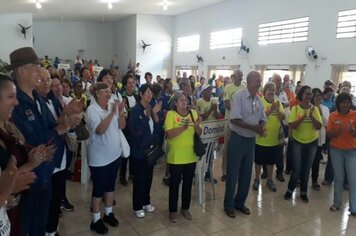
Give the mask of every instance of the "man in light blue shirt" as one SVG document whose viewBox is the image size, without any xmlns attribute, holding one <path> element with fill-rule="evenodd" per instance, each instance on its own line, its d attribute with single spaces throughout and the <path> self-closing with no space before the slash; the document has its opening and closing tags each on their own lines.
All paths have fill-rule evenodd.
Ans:
<svg viewBox="0 0 356 236">
<path fill-rule="evenodd" d="M 227 155 L 227 171 L 225 195 L 224 204 L 224 208 L 227 215 L 232 218 L 236 218 L 235 209 L 249 216 L 250 211 L 245 205 L 248 194 L 251 176 L 255 150 L 255 140 L 256 134 L 260 135 L 264 135 L 264 127 L 267 119 L 266 118 L 261 100 L 257 94 L 259 88 L 260 88 L 262 79 L 260 73 L 252 70 L 247 76 L 247 88 L 233 95 L 232 99 L 230 121 L 231 134 L 228 146 Z M 236 184 L 238 180 L 238 188 L 236 194 Z"/>
</svg>

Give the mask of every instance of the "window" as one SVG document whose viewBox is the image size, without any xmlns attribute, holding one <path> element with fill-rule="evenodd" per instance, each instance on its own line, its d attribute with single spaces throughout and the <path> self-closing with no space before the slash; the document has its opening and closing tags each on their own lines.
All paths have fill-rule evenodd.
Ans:
<svg viewBox="0 0 356 236">
<path fill-rule="evenodd" d="M 181 52 L 198 51 L 199 49 L 199 47 L 200 35 L 192 35 L 194 36 L 190 36 L 177 38 L 177 52 Z"/>
<path fill-rule="evenodd" d="M 216 78 L 218 78 L 220 76 L 226 77 L 230 77 L 233 74 L 234 70 L 239 69 L 239 65 L 234 65 L 228 66 L 230 65 L 226 65 L 222 66 L 208 66 L 208 78 L 212 78 L 215 73 Z"/>
<path fill-rule="evenodd" d="M 289 75 L 289 76 L 291 80 L 291 84 L 295 84 L 298 81 L 304 81 L 305 67 L 305 65 L 256 65 L 255 69 L 261 73 L 262 79 L 263 79 L 262 84 L 264 86 L 274 74 L 279 74 L 282 78 L 282 80 L 285 75 Z"/>
<path fill-rule="evenodd" d="M 282 78 L 286 75 L 292 76 L 292 73 L 290 71 L 286 70 L 277 70 L 279 69 L 275 70 L 268 70 L 268 69 L 264 72 L 263 77 L 263 85 L 265 85 L 274 74 L 279 74 L 281 77 Z"/>
<path fill-rule="evenodd" d="M 237 28 L 235 29 L 214 32 L 210 32 L 210 49 L 226 48 L 237 47 L 235 46 L 240 46 L 241 42 L 242 34 L 242 28 Z"/>
<path fill-rule="evenodd" d="M 183 74 L 186 73 L 186 76 L 189 77 L 191 75 L 195 76 L 198 75 L 198 67 L 196 66 L 176 66 L 176 77 L 180 78 L 183 77 Z"/>
<path fill-rule="evenodd" d="M 338 13 L 337 36 L 336 34 L 337 39 L 338 38 L 355 38 L 356 36 L 356 9 L 352 10 L 342 11 Z"/>
<path fill-rule="evenodd" d="M 258 45 L 264 45 L 280 43 L 291 43 L 298 42 L 307 41 L 308 36 L 309 22 L 309 17 L 305 17 L 301 18 L 293 19 L 263 24 L 259 24 Z"/>
</svg>

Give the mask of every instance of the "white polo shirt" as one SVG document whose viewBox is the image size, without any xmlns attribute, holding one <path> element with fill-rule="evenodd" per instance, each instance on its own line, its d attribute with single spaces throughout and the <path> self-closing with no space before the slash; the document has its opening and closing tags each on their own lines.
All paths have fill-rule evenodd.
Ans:
<svg viewBox="0 0 356 236">
<path fill-rule="evenodd" d="M 98 135 L 95 131 L 96 129 L 102 121 L 104 119 L 109 115 L 113 103 L 109 102 L 108 110 L 103 109 L 95 102 L 91 103 L 86 112 L 86 116 L 87 126 L 90 134 L 88 142 L 88 154 L 89 166 L 95 167 L 99 167 L 107 165 L 114 161 L 121 156 L 121 146 L 119 130 L 119 118 L 117 112 L 113 117 L 110 124 L 104 134 Z"/>
</svg>

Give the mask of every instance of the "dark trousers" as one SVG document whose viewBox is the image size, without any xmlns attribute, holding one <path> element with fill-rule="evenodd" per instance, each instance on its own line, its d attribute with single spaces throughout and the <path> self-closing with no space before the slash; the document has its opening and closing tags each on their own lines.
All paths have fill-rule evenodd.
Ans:
<svg viewBox="0 0 356 236">
<path fill-rule="evenodd" d="M 312 181 L 313 183 L 317 183 L 318 181 L 320 161 L 323 157 L 322 154 L 322 150 L 323 150 L 322 146 L 318 146 L 317 149 L 314 159 L 312 167 Z"/>
<path fill-rule="evenodd" d="M 48 219 L 46 227 L 46 231 L 50 233 L 58 231 L 57 230 L 57 226 L 58 228 L 60 209 L 61 203 L 64 198 L 66 179 L 66 174 L 67 169 L 57 172 L 52 175 L 52 194 L 48 215 Z"/>
<path fill-rule="evenodd" d="M 181 180 L 183 180 L 182 187 L 182 194 L 181 209 L 186 210 L 190 209 L 191 195 L 193 179 L 195 172 L 196 163 L 182 164 L 169 164 L 170 177 L 169 194 L 169 212 L 177 212 L 178 199 L 179 195 L 179 187 Z"/>
<path fill-rule="evenodd" d="M 289 137 L 288 140 L 287 148 L 286 159 L 286 169 L 287 171 L 291 171 L 292 169 L 293 155 L 292 144 L 291 137 Z"/>
<path fill-rule="evenodd" d="M 224 209 L 227 210 L 244 207 L 248 195 L 251 178 L 253 162 L 255 155 L 255 138 L 250 138 L 244 137 L 232 131 L 228 145 L 227 156 L 227 167 L 226 184 L 224 202 Z"/>
<path fill-rule="evenodd" d="M 334 174 L 333 170 L 332 163 L 330 155 L 330 150 L 329 148 L 328 154 L 328 158 L 326 167 L 324 175 L 324 180 L 330 182 L 331 184 L 334 180 Z"/>
<path fill-rule="evenodd" d="M 49 182 L 40 186 L 37 185 L 32 187 L 30 190 L 23 192 L 21 200 L 22 206 L 21 211 L 23 234 L 27 236 L 44 236 L 45 234 L 50 202 L 51 200 L 51 190 L 52 184 L 50 179 Z"/>
<path fill-rule="evenodd" d="M 310 172 L 313 162 L 317 147 L 317 140 L 310 143 L 304 144 L 294 140 L 292 142 L 293 158 L 292 173 L 288 185 L 288 192 L 292 193 L 295 189 L 299 178 L 301 183 L 300 192 L 302 194 L 306 194 L 308 187 L 308 183 Z"/>
<path fill-rule="evenodd" d="M 283 154 L 284 144 L 283 146 L 282 144 L 278 146 L 278 152 L 277 150 L 278 156 L 277 154 L 275 158 L 276 162 L 276 171 L 278 174 L 282 174 L 284 169 L 284 158 Z M 267 166 L 265 165 L 263 165 L 263 172 L 266 173 L 267 173 Z"/>
<path fill-rule="evenodd" d="M 120 166 L 120 171 L 119 173 L 120 179 L 126 179 L 127 167 L 128 163 L 129 165 L 129 175 L 133 175 L 133 167 L 132 162 L 131 164 L 133 158 L 130 156 L 127 158 L 122 158 Z"/>
<path fill-rule="evenodd" d="M 276 172 L 282 174 L 284 169 L 284 158 L 283 153 L 284 145 L 282 144 L 278 146 L 278 155 L 276 157 Z"/>
<path fill-rule="evenodd" d="M 133 207 L 134 211 L 142 210 L 144 206 L 150 204 L 150 193 L 152 182 L 153 174 L 153 170 L 154 166 L 153 165 L 149 165 L 146 158 L 136 158 L 132 157 L 130 161 L 130 165 L 131 167 L 132 165 L 134 178 L 133 183 Z"/>
</svg>

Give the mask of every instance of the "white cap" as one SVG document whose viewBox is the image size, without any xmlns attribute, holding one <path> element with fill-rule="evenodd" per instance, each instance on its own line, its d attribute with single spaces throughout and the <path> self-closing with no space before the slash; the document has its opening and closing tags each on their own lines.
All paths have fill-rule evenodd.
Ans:
<svg viewBox="0 0 356 236">
<path fill-rule="evenodd" d="M 208 84 L 203 84 L 202 87 L 202 91 L 206 90 L 207 89 L 212 87 Z"/>
</svg>

